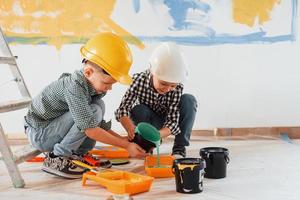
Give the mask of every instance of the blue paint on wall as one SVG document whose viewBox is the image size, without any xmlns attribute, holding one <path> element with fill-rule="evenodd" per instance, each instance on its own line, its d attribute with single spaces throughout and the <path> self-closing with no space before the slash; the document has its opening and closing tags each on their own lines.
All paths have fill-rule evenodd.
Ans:
<svg viewBox="0 0 300 200">
<path fill-rule="evenodd" d="M 133 2 L 134 11 L 137 13 L 140 11 L 140 0 L 132 0 Z"/>
<path fill-rule="evenodd" d="M 173 25 L 176 30 L 180 30 L 187 29 L 193 25 L 194 24 L 190 22 L 186 22 L 187 13 L 189 9 L 198 10 L 203 12 L 206 13 L 210 10 L 210 6 L 209 5 L 198 0 L 164 0 L 164 3 L 169 9 L 170 16 L 172 17 L 174 21 L 174 25 Z"/>
<path fill-rule="evenodd" d="M 262 43 L 272 43 L 288 41 L 296 41 L 296 26 L 297 12 L 298 0 L 291 0 L 292 6 L 291 25 L 291 29 L 290 34 L 274 36 L 267 36 L 266 37 L 267 33 L 263 31 L 242 35 L 216 34 L 215 30 L 209 27 L 199 24 L 191 23 L 186 21 L 186 17 L 188 9 L 197 9 L 201 10 L 204 14 L 208 13 L 211 9 L 209 5 L 200 1 L 192 0 L 164 0 L 164 4 L 168 6 L 170 15 L 171 15 L 174 21 L 174 29 L 177 30 L 188 29 L 200 32 L 202 36 L 156 36 L 152 37 L 144 36 L 139 36 L 140 39 L 146 41 L 165 42 L 169 41 L 184 45 L 210 45 L 233 44 Z"/>
<path fill-rule="evenodd" d="M 193 46 L 199 45 L 208 46 L 212 45 L 231 44 L 238 44 L 259 43 L 271 43 L 287 41 L 293 41 L 294 37 L 290 34 L 291 35 L 282 35 L 278 36 L 268 37 L 265 36 L 266 32 L 256 32 L 258 33 L 254 33 L 243 35 L 238 36 L 222 35 L 218 35 L 209 38 L 204 36 L 187 36 L 183 37 L 169 36 L 163 36 L 153 37 L 141 36 L 138 38 L 144 41 L 159 42 L 174 42 L 182 45 Z"/>
<path fill-rule="evenodd" d="M 296 27 L 297 12 L 298 4 L 298 0 L 292 0 L 292 13 L 291 28 L 291 34 L 293 38 L 293 41 L 297 40 L 296 39 L 296 33 L 297 35 L 296 29 L 297 25 Z"/>
</svg>

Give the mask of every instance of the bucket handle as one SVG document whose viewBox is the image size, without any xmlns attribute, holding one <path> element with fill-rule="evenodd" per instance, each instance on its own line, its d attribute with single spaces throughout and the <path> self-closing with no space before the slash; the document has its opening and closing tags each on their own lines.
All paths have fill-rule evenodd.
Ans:
<svg viewBox="0 0 300 200">
<path fill-rule="evenodd" d="M 173 162 L 172 169 L 172 173 L 175 174 L 175 164 Z"/>
<path fill-rule="evenodd" d="M 228 155 L 225 155 L 224 157 L 227 164 L 230 162 L 230 159 Z"/>
</svg>

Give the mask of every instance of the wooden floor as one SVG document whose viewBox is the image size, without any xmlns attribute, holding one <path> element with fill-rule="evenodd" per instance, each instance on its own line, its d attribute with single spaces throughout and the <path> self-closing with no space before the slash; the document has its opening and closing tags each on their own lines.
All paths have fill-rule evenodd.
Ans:
<svg viewBox="0 0 300 200">
<path fill-rule="evenodd" d="M 227 172 L 227 177 L 223 179 L 204 179 L 204 189 L 202 193 L 194 194 L 185 194 L 177 193 L 176 191 L 174 178 L 156 179 L 153 183 L 150 191 L 133 196 L 133 199 L 187 199 L 232 200 L 248 199 L 263 200 L 269 199 L 276 200 L 300 200 L 300 140 L 289 140 L 288 138 L 268 137 L 232 138 L 193 136 L 191 144 L 188 148 L 188 157 L 199 157 L 199 152 L 200 148 L 212 146 L 221 146 L 229 149 L 230 153 L 230 161 Z M 21 172 L 26 183 L 25 189 L 16 189 L 12 187 L 4 162 L 0 161 L 0 200 L 19 199 L 25 200 L 40 199 L 68 199 L 73 200 L 106 199 L 112 194 L 101 186 L 89 181 L 87 186 L 83 187 L 80 180 L 66 180 L 41 172 L 41 163 L 24 163 L 19 165 Z M 143 160 L 132 160 L 128 165 L 121 167 L 121 169 L 143 174 L 145 174 L 143 167 Z M 161 149 L 162 153 L 166 154 L 170 152 L 173 140 L 169 139 L 162 144 Z M 21 146 L 14 146 L 15 149 Z"/>
</svg>

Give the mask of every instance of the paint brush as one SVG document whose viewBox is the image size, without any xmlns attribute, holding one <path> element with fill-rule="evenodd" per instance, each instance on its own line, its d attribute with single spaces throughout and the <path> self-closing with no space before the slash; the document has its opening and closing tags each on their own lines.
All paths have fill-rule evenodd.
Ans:
<svg viewBox="0 0 300 200">
<path fill-rule="evenodd" d="M 101 171 L 96 167 L 94 167 L 86 164 L 80 161 L 76 160 L 72 160 L 73 163 L 84 168 L 86 168 L 95 173 L 99 173 Z"/>
</svg>

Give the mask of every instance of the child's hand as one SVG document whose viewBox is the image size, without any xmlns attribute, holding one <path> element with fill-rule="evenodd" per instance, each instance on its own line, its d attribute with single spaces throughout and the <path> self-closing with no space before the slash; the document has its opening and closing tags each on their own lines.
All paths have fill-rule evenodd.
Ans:
<svg viewBox="0 0 300 200">
<path fill-rule="evenodd" d="M 127 150 L 129 153 L 130 157 L 133 157 L 140 158 L 144 157 L 148 155 L 149 154 L 145 153 L 145 150 L 144 150 L 138 145 L 134 143 L 129 143 L 129 144 L 126 149 L 127 149 Z"/>
<path fill-rule="evenodd" d="M 133 140 L 135 136 L 135 132 L 134 129 L 128 132 L 128 140 L 131 141 Z"/>
</svg>

